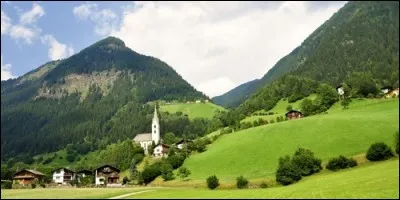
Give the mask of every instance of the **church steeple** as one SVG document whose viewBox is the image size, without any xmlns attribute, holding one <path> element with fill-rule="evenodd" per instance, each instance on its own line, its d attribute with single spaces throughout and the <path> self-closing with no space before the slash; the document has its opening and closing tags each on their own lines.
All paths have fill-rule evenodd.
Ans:
<svg viewBox="0 0 400 200">
<path fill-rule="evenodd" d="M 156 142 L 155 143 L 155 144 L 159 144 L 160 140 L 160 132 L 159 121 L 157 113 L 157 109 L 155 105 L 155 107 L 154 114 L 152 122 L 152 141 Z"/>
</svg>

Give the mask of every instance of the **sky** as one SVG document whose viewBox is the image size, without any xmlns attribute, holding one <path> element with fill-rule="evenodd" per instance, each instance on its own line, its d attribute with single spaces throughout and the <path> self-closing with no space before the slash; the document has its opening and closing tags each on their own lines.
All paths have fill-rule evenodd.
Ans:
<svg viewBox="0 0 400 200">
<path fill-rule="evenodd" d="M 139 53 L 159 58 L 176 70 L 181 76 L 198 90 L 211 97 L 223 94 L 243 83 L 260 78 L 272 68 L 276 62 L 301 44 L 310 34 L 327 20 L 347 2 L 341 1 L 320 1 L 312 2 L 286 1 L 274 2 L 270 1 L 258 2 L 239 1 L 231 2 L 132 2 L 124 1 L 120 2 L 90 1 L 39 2 L 27 1 L 21 2 L 1 1 L 1 80 L 18 77 L 50 61 L 69 57 L 96 42 L 109 36 L 114 36 L 123 40 L 128 47 Z"/>
</svg>

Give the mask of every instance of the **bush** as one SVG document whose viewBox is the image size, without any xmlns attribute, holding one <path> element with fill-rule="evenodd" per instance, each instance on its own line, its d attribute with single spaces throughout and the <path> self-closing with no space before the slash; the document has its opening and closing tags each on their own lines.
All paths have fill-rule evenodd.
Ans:
<svg viewBox="0 0 400 200">
<path fill-rule="evenodd" d="M 276 181 L 282 184 L 283 185 L 288 185 L 297 181 L 301 180 L 301 175 L 300 170 L 296 165 L 292 163 L 289 156 L 284 156 L 286 157 L 281 157 L 279 160 L 279 164 L 278 168 L 276 172 Z"/>
<path fill-rule="evenodd" d="M 236 181 L 237 188 L 241 189 L 243 188 L 247 188 L 248 186 L 248 180 L 242 176 L 236 178 L 237 182 Z"/>
<path fill-rule="evenodd" d="M 32 183 L 31 185 L 32 189 L 36 188 L 36 183 Z"/>
<path fill-rule="evenodd" d="M 260 188 L 267 188 L 268 187 L 266 183 L 264 182 L 263 181 L 260 185 Z"/>
<path fill-rule="evenodd" d="M 125 185 L 128 181 L 129 183 L 129 179 L 125 176 L 123 179 L 123 180 L 122 184 Z"/>
<path fill-rule="evenodd" d="M 183 179 L 183 180 L 191 174 L 190 170 L 185 167 L 181 167 L 178 169 L 178 173 L 177 175 Z"/>
<path fill-rule="evenodd" d="M 336 171 L 338 170 L 347 168 L 357 166 L 357 162 L 352 158 L 349 159 L 341 155 L 339 157 L 330 159 L 326 167 L 328 169 L 332 171 Z"/>
<path fill-rule="evenodd" d="M 315 158 L 313 152 L 307 149 L 301 148 L 299 148 L 295 153 L 293 156 L 292 160 L 293 164 L 297 166 L 297 167 L 300 171 L 301 176 L 306 176 L 311 175 L 318 172 L 322 169 L 321 163 L 321 159 Z"/>
<path fill-rule="evenodd" d="M 1 184 L 1 189 L 12 189 L 12 181 L 5 180 L 4 182 L 2 179 Z"/>
<path fill-rule="evenodd" d="M 218 187 L 219 186 L 219 182 L 218 178 L 214 175 L 207 178 L 207 185 L 209 189 L 214 189 Z"/>
<path fill-rule="evenodd" d="M 164 181 L 173 180 L 174 178 L 172 165 L 168 163 L 163 163 L 160 167 L 161 175 Z"/>
<path fill-rule="evenodd" d="M 143 179 L 143 183 L 146 185 L 152 181 L 158 176 L 161 175 L 160 164 L 162 163 L 154 163 L 154 164 L 149 166 L 145 168 L 141 174 L 141 178 Z"/>
<path fill-rule="evenodd" d="M 394 156 L 390 148 L 390 147 L 383 143 L 379 142 L 372 145 L 371 146 L 368 150 L 366 156 L 368 160 L 373 161 L 379 161 L 388 159 Z"/>
<path fill-rule="evenodd" d="M 167 157 L 166 161 L 172 165 L 173 169 L 176 169 L 180 167 L 180 165 L 181 167 L 183 163 L 185 159 L 186 158 L 182 155 L 180 154 L 177 154 L 173 155 L 169 157 Z"/>
</svg>

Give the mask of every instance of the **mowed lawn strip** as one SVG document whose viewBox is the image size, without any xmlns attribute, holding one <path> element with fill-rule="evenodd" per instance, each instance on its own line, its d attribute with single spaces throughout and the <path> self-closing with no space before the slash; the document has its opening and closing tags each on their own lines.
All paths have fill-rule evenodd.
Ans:
<svg viewBox="0 0 400 200">
<path fill-rule="evenodd" d="M 1 194 L 1 199 L 38 199 L 42 198 L 59 199 L 67 199 L 80 198 L 89 199 L 104 198 L 108 198 L 139 191 L 148 190 L 148 188 L 140 187 L 136 188 L 47 188 L 25 189 L 2 189 Z"/>
<path fill-rule="evenodd" d="M 301 119 L 281 122 L 249 129 L 222 136 L 212 144 L 207 147 L 207 151 L 202 153 L 193 155 L 186 159 L 184 165 L 193 173 L 188 177 L 193 180 L 204 180 L 211 175 L 215 175 L 222 180 L 230 181 L 241 175 L 247 178 L 274 178 L 275 171 L 277 167 L 279 157 L 286 155 L 292 155 L 298 147 L 308 148 L 313 151 L 317 157 L 326 162 L 331 158 L 341 155 L 348 156 L 353 156 L 366 152 L 371 144 L 378 142 L 384 142 L 393 148 L 394 138 L 394 133 L 399 128 L 398 124 L 399 118 L 399 102 L 397 98 L 393 100 L 382 100 L 381 102 L 356 106 L 353 104 L 348 110 L 334 110 L 328 114 L 324 114 L 308 117 Z"/>
<path fill-rule="evenodd" d="M 125 198 L 216 198 L 388 198 L 399 199 L 399 160 L 396 158 L 391 160 L 367 164 L 365 165 L 343 170 L 336 172 L 327 172 L 321 173 L 304 178 L 299 182 L 292 185 L 261 189 L 232 189 L 224 190 L 219 189 L 215 190 L 186 188 L 160 189 L 152 192 L 138 194 Z"/>
</svg>

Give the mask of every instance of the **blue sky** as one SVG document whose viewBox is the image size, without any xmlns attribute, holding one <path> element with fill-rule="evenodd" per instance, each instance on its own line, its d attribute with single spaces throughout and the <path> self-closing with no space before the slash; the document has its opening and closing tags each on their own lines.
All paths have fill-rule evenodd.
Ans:
<svg viewBox="0 0 400 200">
<path fill-rule="evenodd" d="M 115 36 L 123 40 L 128 47 L 142 54 L 154 56 L 166 62 L 178 72 L 182 77 L 199 90 L 211 97 L 225 93 L 242 83 L 262 77 L 278 60 L 289 53 L 300 44 L 310 34 L 346 3 L 344 2 L 135 2 L 34 2 L 30 1 L 20 2 L 7 2 L 1 1 L 1 79 L 15 78 L 24 74 L 49 61 L 68 57 L 99 40 L 108 36 Z"/>
</svg>

